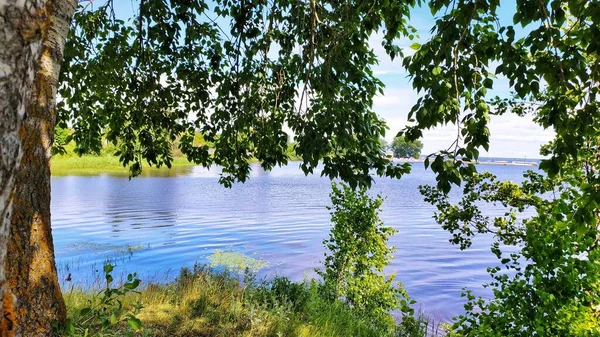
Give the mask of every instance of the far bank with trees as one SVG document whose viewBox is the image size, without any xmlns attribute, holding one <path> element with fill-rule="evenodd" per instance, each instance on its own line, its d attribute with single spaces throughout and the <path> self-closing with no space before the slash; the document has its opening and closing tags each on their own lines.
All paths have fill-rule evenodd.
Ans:
<svg viewBox="0 0 600 337">
<path fill-rule="evenodd" d="M 393 140 L 390 146 L 393 152 L 393 156 L 397 158 L 412 158 L 416 159 L 420 158 L 421 152 L 423 145 L 420 140 L 407 141 L 404 136 L 396 136 Z"/>
</svg>

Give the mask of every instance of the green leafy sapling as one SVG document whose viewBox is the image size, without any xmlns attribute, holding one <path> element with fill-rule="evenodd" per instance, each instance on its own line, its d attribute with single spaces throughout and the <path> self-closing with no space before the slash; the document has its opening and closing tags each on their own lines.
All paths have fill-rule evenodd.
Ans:
<svg viewBox="0 0 600 337">
<path fill-rule="evenodd" d="M 413 310 L 409 305 L 416 303 L 410 300 L 401 283 L 394 281 L 395 274 L 385 276 L 384 269 L 391 261 L 395 248 L 388 246 L 388 239 L 397 232 L 391 227 L 385 226 L 379 217 L 379 213 L 383 198 L 379 195 L 373 199 L 367 194 L 368 190 L 364 188 L 355 190 L 342 183 L 337 186 L 334 182 L 330 196 L 332 203 L 330 207 L 332 226 L 329 239 L 322 241 L 329 252 L 325 254 L 324 269 L 316 272 L 323 278 L 325 294 L 332 300 L 341 300 L 346 302 L 363 315 L 390 326 L 394 326 L 394 320 L 390 312 L 399 309 L 404 315 L 405 324 L 412 320 Z"/>
</svg>

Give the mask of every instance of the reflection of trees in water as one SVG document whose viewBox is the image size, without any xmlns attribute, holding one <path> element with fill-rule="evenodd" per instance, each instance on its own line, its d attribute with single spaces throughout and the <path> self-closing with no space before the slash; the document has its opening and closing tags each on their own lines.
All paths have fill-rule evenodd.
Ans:
<svg viewBox="0 0 600 337">
<path fill-rule="evenodd" d="M 103 216 L 112 233 L 111 237 L 121 237 L 119 233 L 140 230 L 149 230 L 173 227 L 177 224 L 178 186 L 176 179 L 162 178 L 135 178 L 131 180 L 119 180 L 115 187 L 104 198 Z M 173 236 L 175 231 L 172 228 L 160 231 L 160 235 Z"/>
<path fill-rule="evenodd" d="M 176 225 L 177 221 L 177 216 L 174 210 L 139 209 L 137 210 L 123 209 L 107 211 L 103 215 L 109 218 L 107 222 L 112 228 L 111 232 L 118 232 L 141 229 L 158 228 L 172 227 Z"/>
</svg>

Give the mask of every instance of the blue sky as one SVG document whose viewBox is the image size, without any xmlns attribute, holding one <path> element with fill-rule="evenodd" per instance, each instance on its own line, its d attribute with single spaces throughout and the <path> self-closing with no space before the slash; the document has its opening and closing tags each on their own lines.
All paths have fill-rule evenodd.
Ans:
<svg viewBox="0 0 600 337">
<path fill-rule="evenodd" d="M 406 125 L 407 115 L 411 108 L 418 98 L 417 93 L 413 90 L 406 72 L 401 65 L 401 60 L 389 61 L 380 45 L 381 41 L 380 37 L 374 36 L 371 41 L 371 45 L 381 60 L 379 66 L 375 67 L 375 72 L 386 85 L 385 94 L 376 98 L 374 108 L 377 113 L 386 120 L 390 128 L 389 134 L 385 137 L 389 140 Z M 554 133 L 550 130 L 545 130 L 533 122 L 531 116 L 521 117 L 511 114 L 500 116 L 492 116 L 490 125 L 491 141 L 489 153 L 482 152 L 481 156 L 496 157 L 525 158 L 539 158 L 539 147 L 553 138 Z M 448 147 L 454 140 L 456 136 L 456 128 L 453 124 L 446 127 L 440 127 L 424 132 L 423 141 L 424 145 L 423 154 L 428 154 Z M 411 24 L 419 31 L 420 38 L 418 42 L 425 42 L 430 36 L 430 31 L 436 21 L 428 9 L 419 8 L 412 12 Z M 514 1 L 503 1 L 504 5 L 499 12 L 500 20 L 502 25 L 511 25 L 516 6 Z M 505 78 L 500 78 L 494 82 L 496 87 L 493 93 L 507 98 L 510 93 L 508 82 Z M 399 42 L 407 54 L 411 52 L 410 45 L 414 42 L 407 39 Z M 517 35 L 525 33 L 520 27 L 515 27 Z"/>
<path fill-rule="evenodd" d="M 374 110 L 386 120 L 390 129 L 385 137 L 389 140 L 406 125 L 407 114 L 417 99 L 417 93 L 413 90 L 406 72 L 401 65 L 402 61 L 398 59 L 391 62 L 381 46 L 381 35 L 376 35 L 371 38 L 370 44 L 380 59 L 379 65 L 373 70 L 386 86 L 384 94 L 375 98 Z M 539 158 L 539 147 L 553 138 L 553 131 L 543 129 L 532 121 L 531 116 L 521 117 L 510 114 L 502 116 L 493 116 L 490 124 L 491 140 L 489 153 L 482 152 L 481 156 L 496 157 L 527 158 Z M 448 147 L 454 140 L 456 133 L 456 127 L 451 125 L 446 127 L 440 127 L 424 132 L 423 142 L 424 146 L 423 154 L 428 154 Z M 434 19 L 428 8 L 417 8 L 412 12 L 411 23 L 417 29 L 420 36 L 419 42 L 424 42 L 429 38 L 431 29 L 434 24 Z M 125 19 L 131 17 L 132 13 L 137 11 L 138 1 L 129 1 L 115 0 L 115 9 L 117 16 Z M 499 14 L 502 25 L 512 25 L 512 17 L 515 11 L 515 0 L 504 1 Z M 500 78 L 494 83 L 497 87 L 493 93 L 503 96 L 509 96 L 508 80 Z M 414 41 L 404 39 L 399 42 L 407 54 L 411 52 L 410 46 Z M 523 30 L 515 27 L 517 34 L 523 34 Z"/>
</svg>

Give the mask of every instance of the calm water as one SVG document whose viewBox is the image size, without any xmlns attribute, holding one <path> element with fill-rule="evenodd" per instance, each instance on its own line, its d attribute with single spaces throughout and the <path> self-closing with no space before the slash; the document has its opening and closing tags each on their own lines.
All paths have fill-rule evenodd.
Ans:
<svg viewBox="0 0 600 337">
<path fill-rule="evenodd" d="M 313 269 L 323 260 L 322 240 L 327 238 L 330 224 L 328 212 L 330 181 L 314 175 L 305 177 L 296 164 L 266 173 L 256 166 L 248 183 L 235 185 L 229 190 L 218 184 L 218 172 L 197 167 L 184 170 L 172 177 L 144 177 L 131 179 L 107 176 L 84 177 L 80 176 L 56 177 L 52 179 L 52 219 L 57 260 L 62 279 L 70 270 L 79 275 L 92 274 L 108 257 L 116 258 L 121 271 L 136 271 L 146 278 L 164 279 L 175 275 L 182 266 L 191 266 L 196 262 L 203 263 L 215 249 L 238 252 L 268 261 L 270 265 L 261 271 L 262 276 L 283 275 L 297 280 L 314 275 Z M 447 242 L 450 236 L 431 219 L 433 208 L 424 202 L 417 189 L 419 185 L 436 183 L 432 173 L 424 170 L 422 164 L 413 164 L 413 173 L 399 180 L 377 179 L 372 190 L 386 197 L 381 216 L 385 223 L 399 230 L 391 242 L 398 250 L 388 272 L 397 272 L 397 279 L 403 282 L 409 293 L 428 314 L 438 319 L 447 320 L 462 312 L 463 300 L 460 295 L 464 287 L 472 289 L 476 294 L 487 295 L 480 285 L 490 280 L 485 268 L 498 264 L 489 249 L 490 237 L 477 237 L 472 247 L 465 252 Z M 522 180 L 522 174 L 527 168 L 515 166 L 479 166 L 480 170 L 487 169 L 505 179 Z"/>
</svg>

